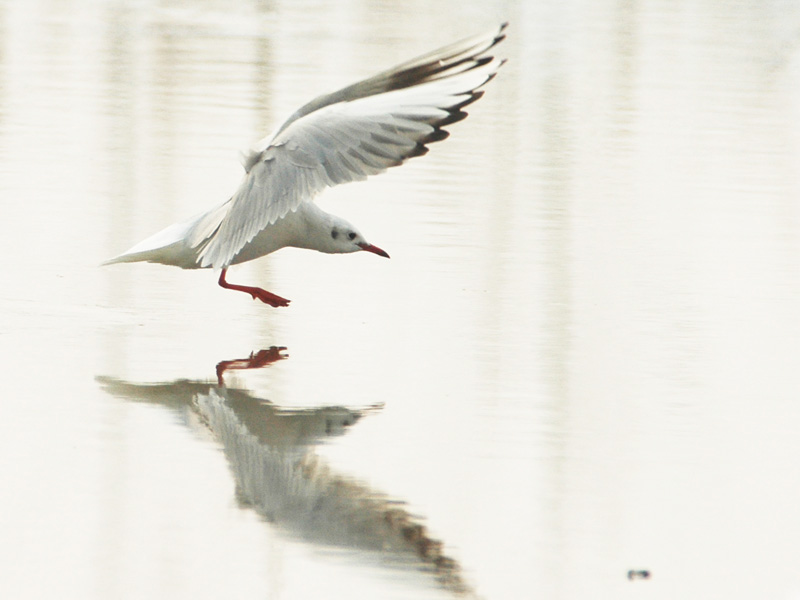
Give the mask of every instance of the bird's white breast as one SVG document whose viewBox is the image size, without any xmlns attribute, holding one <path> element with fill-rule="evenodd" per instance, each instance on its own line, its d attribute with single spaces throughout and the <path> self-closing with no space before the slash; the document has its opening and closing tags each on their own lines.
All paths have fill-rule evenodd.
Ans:
<svg viewBox="0 0 800 600">
<path fill-rule="evenodd" d="M 307 202 L 300 205 L 296 211 L 291 211 L 282 218 L 261 230 L 232 260 L 230 264 L 238 264 L 264 256 L 285 247 L 297 247 L 317 249 L 310 244 L 315 238 L 314 231 L 327 214 L 313 203 Z"/>
</svg>

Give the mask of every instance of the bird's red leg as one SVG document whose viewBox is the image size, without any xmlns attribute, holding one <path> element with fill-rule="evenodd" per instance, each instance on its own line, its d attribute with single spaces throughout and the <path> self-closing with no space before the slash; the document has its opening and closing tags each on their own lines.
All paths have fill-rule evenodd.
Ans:
<svg viewBox="0 0 800 600">
<path fill-rule="evenodd" d="M 224 288 L 249 293 L 255 299 L 257 299 L 273 307 L 284 307 L 289 305 L 289 300 L 276 295 L 257 287 L 246 286 L 233 284 L 228 283 L 225 278 L 227 268 L 223 268 L 220 275 L 219 281 L 219 285 Z"/>
</svg>

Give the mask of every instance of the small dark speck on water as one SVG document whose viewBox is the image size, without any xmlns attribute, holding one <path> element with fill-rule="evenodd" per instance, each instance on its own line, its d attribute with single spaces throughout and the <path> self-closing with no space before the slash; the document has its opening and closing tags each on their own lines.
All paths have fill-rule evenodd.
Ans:
<svg viewBox="0 0 800 600">
<path fill-rule="evenodd" d="M 632 569 L 627 572 L 627 576 L 629 580 L 642 579 L 650 579 L 650 572 L 647 570 L 634 570 Z"/>
</svg>

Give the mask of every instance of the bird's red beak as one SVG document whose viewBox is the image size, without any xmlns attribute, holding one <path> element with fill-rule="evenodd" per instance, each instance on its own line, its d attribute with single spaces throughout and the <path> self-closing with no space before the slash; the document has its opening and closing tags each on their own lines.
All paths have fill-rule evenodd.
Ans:
<svg viewBox="0 0 800 600">
<path fill-rule="evenodd" d="M 386 258 L 390 258 L 390 256 L 383 250 L 373 245 L 365 243 L 358 243 L 358 245 L 362 250 L 370 252 Z"/>
</svg>

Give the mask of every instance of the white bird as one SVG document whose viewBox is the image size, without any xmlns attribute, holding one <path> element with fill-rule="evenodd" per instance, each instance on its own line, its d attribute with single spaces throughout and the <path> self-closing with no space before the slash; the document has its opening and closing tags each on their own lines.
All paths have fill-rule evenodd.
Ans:
<svg viewBox="0 0 800 600">
<path fill-rule="evenodd" d="M 422 56 L 330 94 L 319 97 L 301 107 L 272 134 L 242 155 L 246 174 L 236 193 L 223 204 L 184 222 L 171 225 L 103 264 L 144 261 L 176 266 L 186 269 L 205 268 L 221 269 L 219 286 L 244 292 L 274 307 L 287 306 L 290 301 L 260 288 L 227 283 L 226 273 L 229 266 L 252 260 L 289 246 L 316 250 L 327 253 L 366 251 L 388 258 L 387 252 L 367 242 L 357 228 L 342 218 L 322 211 L 312 200 L 327 187 L 364 179 L 429 151 L 426 145 L 446 138 L 450 134 L 442 128 L 468 116 L 462 109 L 482 96 L 481 87 L 494 77 L 503 62 L 484 54 L 505 38 L 505 23 L 485 34 L 468 38 Z"/>
</svg>

